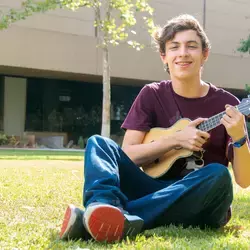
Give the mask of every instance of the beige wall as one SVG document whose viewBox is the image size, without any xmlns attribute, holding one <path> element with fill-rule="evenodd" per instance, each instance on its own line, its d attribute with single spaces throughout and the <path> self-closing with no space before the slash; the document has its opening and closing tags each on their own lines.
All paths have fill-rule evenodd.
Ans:
<svg viewBox="0 0 250 250">
<path fill-rule="evenodd" d="M 64 72 L 82 75 L 84 80 L 85 75 L 102 75 L 102 55 L 96 48 L 95 30 L 92 25 L 95 16 L 91 9 L 83 8 L 76 12 L 61 10 L 52 11 L 46 14 L 38 14 L 11 26 L 8 30 L 0 32 L 1 45 L 0 50 L 0 66 L 9 66 L 18 68 L 37 69 L 54 72 Z M 212 44 L 212 51 L 204 72 L 204 79 L 213 82 L 218 86 L 243 89 L 246 83 L 250 83 L 250 56 L 241 54 L 235 50 L 241 38 L 246 38 L 250 31 L 250 0 L 237 1 L 233 0 L 207 0 L 206 29 Z M 151 38 L 139 27 L 143 24 L 139 21 L 136 29 L 139 40 L 148 45 L 148 49 L 138 52 L 124 45 L 111 49 L 112 77 L 126 78 L 151 81 L 164 79 L 168 77 L 163 70 L 158 54 L 151 47 Z M 203 16 L 203 0 L 193 0 L 187 1 L 181 0 L 151 0 L 151 4 L 155 9 L 155 23 L 162 25 L 170 18 L 181 13 L 189 13 L 195 16 L 202 24 Z M 11 7 L 17 8 L 22 0 L 0 0 L 0 9 L 4 11 Z M 28 72 L 24 69 L 24 75 Z"/>
<path fill-rule="evenodd" d="M 4 133 L 8 135 L 22 136 L 24 131 L 25 120 L 26 98 L 26 79 L 23 78 L 5 77 L 5 82 L 4 86 L 5 90 L 4 95 Z"/>
</svg>

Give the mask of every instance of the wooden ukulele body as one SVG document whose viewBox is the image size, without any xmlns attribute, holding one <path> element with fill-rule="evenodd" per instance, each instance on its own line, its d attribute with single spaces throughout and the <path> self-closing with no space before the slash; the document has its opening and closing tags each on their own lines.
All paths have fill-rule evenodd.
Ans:
<svg viewBox="0 0 250 250">
<path fill-rule="evenodd" d="M 151 163 L 146 165 L 143 165 L 142 168 L 145 173 L 154 178 L 158 178 L 164 175 L 173 165 L 178 159 L 183 158 L 190 157 L 193 153 L 192 151 L 185 149 L 181 148 L 179 149 L 173 149 L 164 154 L 163 156 Z M 157 140 L 164 136 L 169 136 L 180 130 L 184 129 L 191 121 L 185 118 L 178 121 L 175 124 L 169 128 L 152 128 L 145 136 L 143 143 L 149 143 Z"/>
</svg>

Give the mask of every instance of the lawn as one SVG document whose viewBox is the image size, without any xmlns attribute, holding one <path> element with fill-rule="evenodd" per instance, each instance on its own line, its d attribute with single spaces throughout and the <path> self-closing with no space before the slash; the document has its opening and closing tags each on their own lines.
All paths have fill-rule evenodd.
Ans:
<svg viewBox="0 0 250 250">
<path fill-rule="evenodd" d="M 84 154 L 82 150 L 75 150 L 77 151 L 69 150 L 52 150 L 42 149 L 38 150 L 34 149 L 0 149 L 0 159 L 9 159 L 14 160 L 12 159 L 21 160 L 32 160 L 36 159 L 45 160 L 83 160 L 83 156 Z"/>
<path fill-rule="evenodd" d="M 214 231 L 202 231 L 198 229 L 184 229 L 176 227 L 159 228 L 154 230 L 147 231 L 133 240 L 125 240 L 120 243 L 107 245 L 90 242 L 63 242 L 58 239 L 58 235 L 65 209 L 69 202 L 81 206 L 81 199 L 83 181 L 82 176 L 82 161 L 34 161 L 0 160 L 0 249 L 8 250 L 27 249 L 127 249 L 192 249 L 250 249 L 250 189 L 244 189 L 235 186 L 235 198 L 233 206 L 233 218 L 230 223 L 224 230 Z"/>
</svg>

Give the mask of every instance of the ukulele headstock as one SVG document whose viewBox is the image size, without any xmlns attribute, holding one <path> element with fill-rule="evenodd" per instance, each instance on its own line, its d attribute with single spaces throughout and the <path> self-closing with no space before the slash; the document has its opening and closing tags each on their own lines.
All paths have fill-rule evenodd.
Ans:
<svg viewBox="0 0 250 250">
<path fill-rule="evenodd" d="M 245 116 L 249 116 L 250 114 L 250 96 L 249 94 L 247 98 L 243 98 L 241 102 L 238 107 L 241 113 L 245 115 Z"/>
</svg>

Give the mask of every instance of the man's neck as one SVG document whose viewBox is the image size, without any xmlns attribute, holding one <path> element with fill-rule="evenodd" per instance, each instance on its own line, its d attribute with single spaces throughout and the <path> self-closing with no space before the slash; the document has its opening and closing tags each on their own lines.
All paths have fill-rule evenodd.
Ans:
<svg viewBox="0 0 250 250">
<path fill-rule="evenodd" d="M 208 93 L 209 89 L 209 85 L 200 79 L 200 77 L 196 79 L 184 79 L 186 80 L 178 79 L 172 79 L 172 84 L 174 92 L 179 95 L 184 97 L 191 98 L 197 98 L 205 96 Z"/>
</svg>

